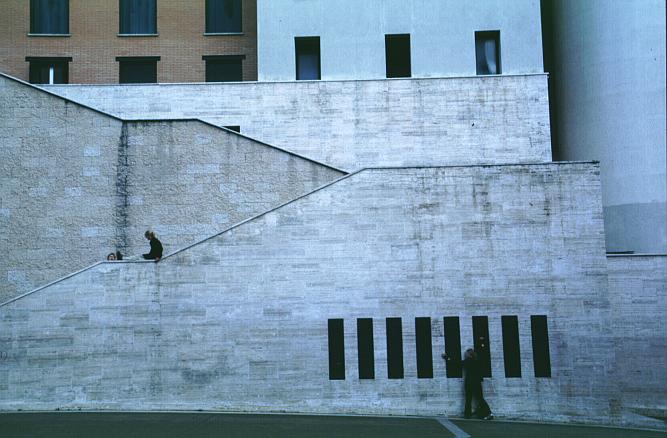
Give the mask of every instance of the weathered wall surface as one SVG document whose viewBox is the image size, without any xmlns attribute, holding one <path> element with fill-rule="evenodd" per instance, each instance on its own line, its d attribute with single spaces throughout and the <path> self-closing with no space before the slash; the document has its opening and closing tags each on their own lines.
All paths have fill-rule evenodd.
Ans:
<svg viewBox="0 0 667 438">
<path fill-rule="evenodd" d="M 0 251 L 2 255 L 0 263 L 0 302 L 101 259 L 110 248 L 114 248 L 115 226 L 113 211 L 116 194 L 117 153 L 122 124 L 120 120 L 94 111 L 0 75 Z"/>
<path fill-rule="evenodd" d="M 460 316 L 463 347 L 472 344 L 471 316 L 488 315 L 493 377 L 485 380 L 485 392 L 494 411 L 500 416 L 592 422 L 619 422 L 620 414 L 613 373 L 613 343 L 608 331 L 610 317 L 598 166 L 586 163 L 435 168 L 369 169 L 353 175 L 157 263 L 105 263 L 0 308 L 0 348 L 8 358 L 0 364 L 0 407 L 4 409 L 103 408 L 126 409 L 227 409 L 248 411 L 343 412 L 398 414 L 459 414 L 462 410 L 462 379 L 445 377 L 444 364 L 438 357 L 443 348 L 443 316 Z M 534 378 L 529 315 L 548 315 L 552 378 Z M 522 378 L 504 378 L 500 315 L 518 315 L 519 321 Z M 384 318 L 403 317 L 405 379 L 387 379 Z M 355 318 L 374 318 L 375 380 L 358 380 Z M 346 380 L 328 379 L 327 322 L 328 318 L 345 318 Z M 432 317 L 434 379 L 417 379 L 414 317 Z"/>
<path fill-rule="evenodd" d="M 187 245 L 312 190 L 343 175 L 340 171 L 198 121 L 177 121 L 125 122 L 46 93 L 40 89 L 0 75 L 0 248 L 3 255 L 0 265 L 0 303 L 98 261 L 117 249 L 127 255 L 149 251 L 142 233 L 148 228 L 155 229 L 168 252 Z"/>
<path fill-rule="evenodd" d="M 221 126 L 240 126 L 243 134 L 348 171 L 374 166 L 437 165 L 538 162 L 551 162 L 550 135 L 546 75 L 399 80 L 204 84 L 166 84 L 119 86 L 49 86 L 48 90 L 125 118 L 199 118 Z"/>
<path fill-rule="evenodd" d="M 664 416 L 667 411 L 667 386 L 664 379 L 667 374 L 667 324 L 664 317 L 667 312 L 667 255 L 645 256 L 608 256 L 609 295 L 612 311 L 612 327 L 615 335 L 616 373 L 622 396 L 623 406 L 643 414 Z"/>
<path fill-rule="evenodd" d="M 143 236 L 145 229 L 156 229 L 166 250 L 170 252 L 227 228 L 232 225 L 313 190 L 344 175 L 344 173 L 216 127 L 197 121 L 156 121 L 152 122 L 127 122 L 127 143 L 121 145 L 119 153 L 123 164 L 119 173 L 125 177 L 125 188 L 117 214 L 121 222 L 119 245 L 126 253 L 135 254 L 148 251 L 147 243 Z"/>
</svg>

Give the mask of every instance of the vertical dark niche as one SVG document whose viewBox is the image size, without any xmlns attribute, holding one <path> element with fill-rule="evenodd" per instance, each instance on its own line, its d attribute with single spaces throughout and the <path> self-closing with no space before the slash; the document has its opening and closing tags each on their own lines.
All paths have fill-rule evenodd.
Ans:
<svg viewBox="0 0 667 438">
<path fill-rule="evenodd" d="M 121 252 L 125 252 L 127 245 L 128 207 L 128 178 L 129 170 L 128 157 L 129 153 L 128 148 L 128 124 L 123 121 L 118 148 L 118 153 L 117 172 L 115 186 L 115 193 L 116 195 L 114 216 L 115 220 L 115 233 L 116 245 Z"/>
</svg>

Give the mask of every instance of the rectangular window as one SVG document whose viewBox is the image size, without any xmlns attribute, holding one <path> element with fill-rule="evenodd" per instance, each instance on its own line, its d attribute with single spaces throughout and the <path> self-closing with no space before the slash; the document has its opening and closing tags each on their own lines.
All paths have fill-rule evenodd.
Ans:
<svg viewBox="0 0 667 438">
<path fill-rule="evenodd" d="M 501 319 L 502 325 L 503 349 L 505 373 L 505 377 L 508 378 L 521 377 L 520 345 L 519 341 L 518 318 L 517 316 L 502 316 Z"/>
<path fill-rule="evenodd" d="M 386 77 L 390 78 L 411 77 L 410 34 L 397 34 L 395 35 L 385 35 L 386 72 Z"/>
<path fill-rule="evenodd" d="M 157 63 L 160 59 L 160 57 L 117 57 L 116 59 L 119 63 L 119 83 L 123 84 L 130 83 L 157 83 Z"/>
<path fill-rule="evenodd" d="M 344 339 L 344 319 L 328 319 L 328 337 L 329 359 L 329 380 L 345 380 L 345 362 Z"/>
<path fill-rule="evenodd" d="M 225 55 L 223 56 L 204 56 L 202 57 L 205 62 L 206 68 L 206 82 L 235 82 L 242 81 L 242 62 L 246 55 Z"/>
<path fill-rule="evenodd" d="M 30 34 L 48 34 L 52 35 L 65 34 L 69 34 L 69 0 L 30 0 Z"/>
<path fill-rule="evenodd" d="M 35 84 L 67 84 L 69 81 L 69 75 L 68 70 L 69 62 L 73 59 L 70 57 L 26 57 L 26 61 L 29 62 L 29 82 Z"/>
<path fill-rule="evenodd" d="M 359 375 L 359 379 L 375 379 L 374 368 L 374 350 L 373 327 L 373 322 L 372 318 L 358 318 L 357 323 L 358 359 Z"/>
<path fill-rule="evenodd" d="M 446 374 L 448 378 L 459 378 L 463 377 L 461 359 L 460 323 L 458 317 L 444 317 L 445 352 L 447 357 L 446 362 Z"/>
<path fill-rule="evenodd" d="M 500 31 L 477 31 L 475 35 L 476 61 L 476 71 L 477 75 L 490 75 L 501 74 L 500 41 Z"/>
<path fill-rule="evenodd" d="M 242 33 L 242 0 L 206 0 L 206 22 L 205 33 L 209 34 L 224 33 Z"/>
<path fill-rule="evenodd" d="M 157 23 L 156 0 L 120 0 L 119 9 L 120 13 L 119 20 L 119 33 L 126 35 L 152 35 L 157 34 Z"/>
<path fill-rule="evenodd" d="M 416 344 L 417 366 L 417 372 L 418 378 L 433 378 L 432 346 L 431 329 L 431 317 L 417 317 L 415 320 L 415 336 Z"/>
<path fill-rule="evenodd" d="M 321 80 L 320 50 L 320 37 L 295 37 L 296 71 L 296 80 Z"/>
<path fill-rule="evenodd" d="M 472 316 L 474 344 L 474 349 L 477 354 L 481 372 L 483 377 L 492 377 L 491 368 L 490 349 L 489 340 L 488 317 L 484 316 Z"/>
<path fill-rule="evenodd" d="M 550 353 L 549 348 L 549 342 L 547 322 L 547 317 L 544 315 L 531 315 L 531 327 L 534 367 L 535 377 L 551 377 Z"/>
<path fill-rule="evenodd" d="M 401 379 L 404 377 L 403 354 L 402 323 L 401 318 L 386 318 L 387 363 L 388 369 L 388 379 Z"/>
<path fill-rule="evenodd" d="M 240 127 L 239 125 L 230 125 L 228 126 L 224 126 L 224 128 L 234 131 L 238 133 L 240 133 L 241 132 Z"/>
</svg>

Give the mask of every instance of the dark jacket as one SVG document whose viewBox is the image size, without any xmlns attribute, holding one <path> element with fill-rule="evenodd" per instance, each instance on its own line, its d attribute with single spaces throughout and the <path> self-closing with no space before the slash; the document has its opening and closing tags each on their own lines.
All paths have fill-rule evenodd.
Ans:
<svg viewBox="0 0 667 438">
<path fill-rule="evenodd" d="M 163 249 L 161 242 L 157 238 L 153 237 L 155 238 L 150 239 L 150 252 L 147 254 L 143 254 L 144 259 L 148 259 L 150 260 L 160 258 L 162 257 Z"/>
<path fill-rule="evenodd" d="M 465 373 L 465 377 L 464 381 L 466 386 L 478 384 L 483 380 L 481 369 L 478 360 L 473 358 L 468 358 L 462 361 L 462 365 Z"/>
</svg>

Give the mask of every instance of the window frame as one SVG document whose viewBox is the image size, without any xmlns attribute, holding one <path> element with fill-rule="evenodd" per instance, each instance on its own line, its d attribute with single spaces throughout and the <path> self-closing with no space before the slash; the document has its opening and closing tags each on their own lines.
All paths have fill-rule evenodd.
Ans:
<svg viewBox="0 0 667 438">
<path fill-rule="evenodd" d="M 474 31 L 475 41 L 475 71 L 477 76 L 493 76 L 502 75 L 502 70 L 501 41 L 500 30 L 483 30 L 483 31 Z M 489 39 L 493 39 L 495 43 L 496 57 L 495 61 L 497 65 L 497 73 L 488 73 L 480 72 L 479 66 L 480 64 L 480 55 L 479 51 L 480 41 L 485 41 Z"/>
<path fill-rule="evenodd" d="M 158 12 L 158 4 L 157 0 L 141 0 L 144 1 L 150 1 L 154 2 L 154 11 L 153 18 L 152 22 L 153 32 L 145 32 L 141 33 L 137 32 L 124 32 L 123 26 L 124 6 L 125 2 L 138 1 L 136 0 L 119 0 L 118 3 L 119 7 L 118 24 L 118 28 L 119 30 L 117 36 L 122 37 L 136 37 L 157 36 L 159 35 L 158 30 L 157 20 Z"/>
<path fill-rule="evenodd" d="M 71 36 L 70 31 L 70 16 L 69 12 L 70 8 L 69 0 L 58 0 L 65 3 L 65 29 L 61 32 L 45 32 L 34 29 L 37 25 L 38 6 L 37 2 L 40 0 L 30 0 L 29 25 L 29 36 L 37 36 L 66 37 Z"/>
<path fill-rule="evenodd" d="M 236 82 L 243 82 L 243 62 L 247 55 L 205 55 L 201 57 L 205 64 L 204 68 L 205 70 L 205 82 L 219 83 Z M 220 81 L 213 81 L 209 80 L 209 61 L 215 63 L 215 62 L 234 61 L 239 61 L 240 65 L 240 79 L 236 80 Z"/>
<path fill-rule="evenodd" d="M 128 57 L 116 57 L 116 60 L 119 64 L 119 84 L 141 84 L 158 83 L 157 79 L 158 77 L 157 64 L 160 60 L 160 56 L 132 56 Z M 122 71 L 123 66 L 122 63 L 146 63 L 149 62 L 154 62 L 155 66 L 155 82 L 123 82 L 122 79 L 123 72 Z"/>
<path fill-rule="evenodd" d="M 223 31 L 213 30 L 209 29 L 209 2 L 212 0 L 205 0 L 204 11 L 204 36 L 229 35 L 244 35 L 244 9 L 243 0 L 238 0 L 239 4 L 240 11 L 239 24 L 239 31 Z"/>
<path fill-rule="evenodd" d="M 295 81 L 312 80 L 321 80 L 322 76 L 321 59 L 321 41 L 320 36 L 294 36 L 295 64 Z M 309 46 L 314 47 L 314 42 L 317 42 L 317 78 L 303 78 L 299 76 L 300 69 L 300 54 L 303 55 L 316 52 L 301 51 L 298 49 Z"/>
<path fill-rule="evenodd" d="M 33 84 L 44 85 L 65 84 L 69 84 L 69 64 L 72 60 L 72 57 L 37 57 L 29 56 L 25 58 L 25 61 L 29 63 L 29 72 L 28 74 L 29 82 Z M 33 67 L 37 67 L 38 64 L 42 64 L 47 65 L 52 64 L 55 68 L 55 64 L 60 64 L 64 67 L 63 70 L 64 82 L 35 82 L 31 79 Z M 55 76 L 55 70 L 54 72 L 54 78 Z"/>
</svg>

